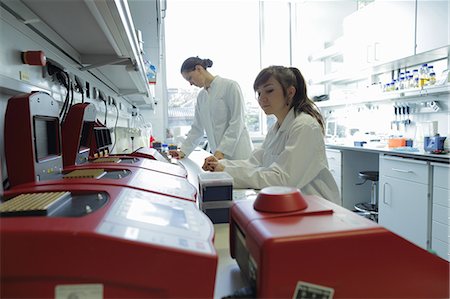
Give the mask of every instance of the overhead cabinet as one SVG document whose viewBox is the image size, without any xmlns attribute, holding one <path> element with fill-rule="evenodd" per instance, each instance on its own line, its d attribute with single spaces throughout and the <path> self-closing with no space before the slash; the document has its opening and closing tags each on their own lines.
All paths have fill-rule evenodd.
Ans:
<svg viewBox="0 0 450 299">
<path fill-rule="evenodd" d="M 406 1 L 376 1 L 350 15 L 344 19 L 343 25 L 345 44 L 343 51 L 344 61 L 348 66 L 356 69 L 396 60 L 450 45 L 449 44 L 449 2 L 440 0 L 408 0 Z"/>
<path fill-rule="evenodd" d="M 344 62 L 354 68 L 361 68 L 365 66 L 382 62 L 394 60 L 414 54 L 415 38 L 415 1 L 376 1 L 357 11 L 344 19 L 343 26 L 345 42 L 344 55 Z"/>
<path fill-rule="evenodd" d="M 435 0 L 417 0 L 417 11 L 416 34 L 416 54 L 425 52 L 449 45 L 450 41 L 449 29 L 450 3 L 449 1 Z"/>
</svg>

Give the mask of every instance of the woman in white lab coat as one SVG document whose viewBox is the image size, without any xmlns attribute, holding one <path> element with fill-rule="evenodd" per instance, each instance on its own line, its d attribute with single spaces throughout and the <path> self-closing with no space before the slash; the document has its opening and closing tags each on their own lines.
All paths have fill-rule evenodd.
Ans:
<svg viewBox="0 0 450 299">
<path fill-rule="evenodd" d="M 249 134 L 245 124 L 244 113 L 244 102 L 242 93 L 240 87 L 237 82 L 217 76 L 214 76 L 206 69 L 214 63 L 209 59 L 201 59 L 198 57 L 190 57 L 183 62 L 181 69 L 181 74 L 190 84 L 202 88 L 198 95 L 195 110 L 195 118 L 186 139 L 182 144 L 179 151 L 171 151 L 170 154 L 175 157 L 182 158 L 190 154 L 200 142 L 203 138 L 206 131 L 209 148 L 214 155 L 219 160 L 225 158 L 232 160 L 237 159 L 247 159 L 251 154 L 253 148 Z"/>
<path fill-rule="evenodd" d="M 307 91 L 304 79 L 298 68 L 278 66 L 272 66 L 262 70 L 255 80 L 254 85 L 259 104 L 267 115 L 276 115 L 277 121 L 270 129 L 260 149 L 256 149 L 249 159 L 232 161 L 227 159 L 219 161 L 213 157 L 207 157 L 203 166 L 203 170 L 218 171 L 224 171 L 230 174 L 234 180 L 234 188 L 249 188 L 260 189 L 270 186 L 289 186 L 299 188 L 303 194 L 319 196 L 341 205 L 338 187 L 328 168 L 328 164 L 325 153 L 324 134 L 324 121 L 317 107 L 307 96 Z"/>
</svg>

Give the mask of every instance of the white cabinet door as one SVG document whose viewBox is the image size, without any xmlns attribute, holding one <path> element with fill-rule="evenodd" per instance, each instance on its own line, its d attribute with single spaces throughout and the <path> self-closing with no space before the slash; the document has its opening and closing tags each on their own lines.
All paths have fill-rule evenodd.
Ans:
<svg viewBox="0 0 450 299">
<path fill-rule="evenodd" d="M 430 209 L 429 190 L 429 167 L 428 162 L 388 156 L 380 156 L 380 183 L 379 214 L 379 224 L 385 227 L 395 233 L 423 248 L 427 250 L 429 241 L 429 213 Z"/>
<path fill-rule="evenodd" d="M 413 55 L 415 48 L 415 1 L 409 0 L 407 1 L 377 1 L 370 4 L 358 11 L 345 18 L 343 23 L 344 37 L 346 44 L 344 51 L 344 61 L 350 68 L 358 68 L 390 61 Z"/>
<path fill-rule="evenodd" d="M 395 178 L 384 176 L 380 176 L 380 186 L 381 190 L 379 206 L 379 224 L 415 244 L 425 249 L 427 248 L 428 230 L 428 185 L 417 183 Z"/>
<path fill-rule="evenodd" d="M 339 190 L 342 199 L 342 155 L 341 151 L 332 149 L 326 149 L 326 154 L 328 162 L 329 169 L 332 175 L 335 180 Z"/>
<path fill-rule="evenodd" d="M 417 37 L 416 45 L 417 43 L 416 52 L 417 54 L 445 46 L 450 45 L 449 36 L 449 25 L 450 5 L 449 1 L 441 0 L 417 0 Z"/>
</svg>

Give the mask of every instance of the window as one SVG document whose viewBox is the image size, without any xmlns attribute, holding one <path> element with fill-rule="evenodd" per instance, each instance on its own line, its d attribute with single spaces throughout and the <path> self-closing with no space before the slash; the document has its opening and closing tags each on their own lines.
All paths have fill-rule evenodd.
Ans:
<svg viewBox="0 0 450 299">
<path fill-rule="evenodd" d="M 274 119 L 265 117 L 257 102 L 253 88 L 253 81 L 261 69 L 272 64 L 290 65 L 290 14 L 288 2 L 280 2 L 276 1 L 262 2 L 254 0 L 240 1 L 220 1 L 216 0 L 188 1 L 170 1 L 165 19 L 166 67 L 168 94 L 168 126 L 174 130 L 174 136 L 184 136 L 188 131 L 193 120 L 195 103 L 199 89 L 191 86 L 181 77 L 180 68 L 184 60 L 191 56 L 198 56 L 202 58 L 208 58 L 213 61 L 213 65 L 209 70 L 212 74 L 237 81 L 240 85 L 244 96 L 246 107 L 246 122 L 252 136 L 263 136 Z"/>
</svg>

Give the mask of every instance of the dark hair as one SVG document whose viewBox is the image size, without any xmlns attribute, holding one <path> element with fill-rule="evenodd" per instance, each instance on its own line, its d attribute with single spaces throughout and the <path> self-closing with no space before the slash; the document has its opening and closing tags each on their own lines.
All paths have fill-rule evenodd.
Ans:
<svg viewBox="0 0 450 299">
<path fill-rule="evenodd" d="M 319 109 L 312 100 L 308 98 L 306 84 L 303 76 L 299 70 L 294 67 L 274 66 L 270 66 L 260 71 L 254 82 L 253 88 L 256 91 L 258 87 L 265 83 L 273 76 L 282 86 L 284 96 L 287 96 L 287 90 L 290 86 L 294 86 L 297 89 L 290 105 L 294 108 L 295 116 L 302 112 L 309 114 L 317 120 L 322 128 L 322 132 L 324 132 L 324 121 Z"/>
<path fill-rule="evenodd" d="M 205 70 L 213 65 L 213 62 L 209 59 L 202 59 L 197 56 L 198 57 L 190 57 L 186 59 L 183 63 L 181 67 L 181 73 L 185 72 L 189 72 L 195 70 L 195 67 L 198 65 L 202 66 Z"/>
</svg>

